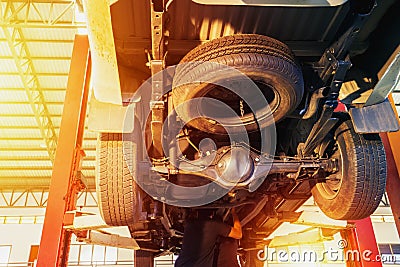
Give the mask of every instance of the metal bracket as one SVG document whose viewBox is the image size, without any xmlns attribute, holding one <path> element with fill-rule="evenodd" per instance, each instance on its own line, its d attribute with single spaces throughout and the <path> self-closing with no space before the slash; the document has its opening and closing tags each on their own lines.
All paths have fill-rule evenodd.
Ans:
<svg viewBox="0 0 400 267">
<path fill-rule="evenodd" d="M 350 47 L 358 34 L 361 28 L 365 24 L 367 16 L 369 17 L 377 3 L 374 4 L 369 12 L 364 14 L 355 14 L 354 20 L 352 24 L 344 34 L 329 48 L 325 52 L 314 68 L 318 73 L 323 83 L 326 84 L 331 79 L 322 113 L 319 119 L 313 127 L 309 136 L 304 144 L 300 144 L 298 148 L 298 152 L 300 156 L 309 156 L 325 137 L 328 132 L 333 128 L 337 121 L 337 119 L 332 119 L 331 117 L 338 104 L 338 98 L 340 90 L 347 72 L 351 66 L 351 62 L 347 59 Z"/>
<path fill-rule="evenodd" d="M 282 221 L 304 226 L 308 226 L 310 227 L 302 231 L 292 233 L 282 236 L 276 236 L 269 240 L 268 247 L 284 247 L 305 244 L 316 243 L 328 240 L 334 240 L 333 236 L 339 232 L 350 227 L 346 221 L 334 220 L 326 216 L 320 211 L 303 211 L 301 212 L 284 212 L 278 214 Z"/>
<path fill-rule="evenodd" d="M 386 100 L 389 94 L 397 88 L 398 90 L 400 87 L 400 51 L 391 63 L 388 68 L 383 75 L 376 85 L 372 93 L 369 97 L 364 106 L 369 106 L 377 104 L 382 102 Z"/>
<path fill-rule="evenodd" d="M 335 73 L 330 84 L 326 100 L 325 101 L 322 112 L 319 119 L 315 124 L 312 129 L 305 143 L 299 145 L 298 152 L 300 156 L 307 156 L 311 155 L 314 150 L 323 140 L 328 133 L 335 125 L 338 119 L 331 117 L 335 108 L 337 107 L 338 103 L 338 95 L 346 74 L 351 65 L 350 61 L 343 61 L 337 60 L 331 52 L 327 50 L 326 54 L 326 58 L 332 67 L 332 72 L 334 69 Z"/>
<path fill-rule="evenodd" d="M 100 232 L 92 230 L 88 230 L 87 233 L 86 237 L 81 237 L 77 238 L 77 241 L 82 242 L 84 242 L 88 244 L 93 244 L 97 245 L 110 246 L 120 248 L 124 248 L 129 249 L 138 250 L 141 248 L 140 247 L 134 238 L 120 236 L 120 235 L 103 232 Z"/>
<path fill-rule="evenodd" d="M 353 23 L 343 35 L 333 44 L 328 48 L 317 63 L 313 67 L 316 72 L 325 86 L 331 78 L 334 75 L 329 88 L 329 92 L 326 93 L 325 87 L 319 89 L 321 91 L 318 95 L 318 90 L 311 94 L 315 98 L 310 100 L 310 105 L 304 113 L 303 119 L 308 119 L 316 112 L 315 105 L 319 104 L 321 98 L 328 97 L 327 102 L 333 101 L 333 105 L 337 105 L 337 99 L 342 84 L 347 71 L 351 65 L 350 61 L 346 59 L 351 46 L 361 28 L 365 23 L 367 18 L 372 12 L 375 6 L 374 4 L 369 13 L 363 14 L 356 14 Z"/>
<path fill-rule="evenodd" d="M 315 227 L 334 229 L 343 229 L 347 228 L 347 221 L 339 220 L 335 220 L 328 217 L 320 211 L 303 211 L 301 212 L 286 212 L 282 214 L 283 220 L 291 223 L 301 225 Z"/>
<path fill-rule="evenodd" d="M 77 211 L 69 211 L 65 213 L 65 214 L 63 222 L 64 228 L 70 230 L 94 230 L 103 228 L 107 228 L 109 227 L 99 215 L 92 213 Z"/>
<path fill-rule="evenodd" d="M 359 14 L 355 14 L 355 16 L 352 24 L 342 36 L 329 48 L 326 51 L 318 63 L 318 66 L 323 67 L 319 72 L 321 78 L 324 83 L 328 81 L 335 68 L 330 62 L 336 61 L 333 59 L 341 60 L 345 60 L 348 54 L 350 48 L 362 27 L 366 22 L 368 17 L 370 16 L 376 6 L 376 2 L 368 13 Z"/>
<path fill-rule="evenodd" d="M 73 163 L 74 165 L 72 170 L 76 170 L 71 173 L 71 178 L 72 184 L 77 192 L 82 191 L 86 188 L 87 188 L 87 182 L 85 176 L 81 173 L 83 160 L 86 155 L 83 149 L 79 146 L 78 145 L 75 149 Z"/>
<path fill-rule="evenodd" d="M 272 239 L 267 247 L 285 247 L 298 245 L 305 244 L 311 244 L 334 240 L 333 235 L 329 235 L 327 236 L 323 234 L 322 228 L 309 228 L 303 231 L 292 233 L 282 236 L 277 236 Z"/>
<path fill-rule="evenodd" d="M 151 16 L 152 38 L 152 55 L 153 59 L 160 60 L 164 58 L 165 53 L 164 30 L 164 19 L 165 11 L 164 13 L 165 8 L 163 3 L 159 3 L 163 1 L 157 0 L 152 0 L 151 3 Z M 155 10 L 160 8 L 159 7 L 159 6 L 162 6 L 162 10 Z"/>
<path fill-rule="evenodd" d="M 77 236 L 77 240 L 85 243 L 123 248 L 138 250 L 140 249 L 139 245 L 134 238 L 126 237 L 106 232 L 101 229 L 114 228 L 107 225 L 103 220 L 101 216 L 93 213 L 82 212 L 78 211 L 70 211 L 65 214 L 64 221 L 64 228 L 72 232 Z"/>
</svg>

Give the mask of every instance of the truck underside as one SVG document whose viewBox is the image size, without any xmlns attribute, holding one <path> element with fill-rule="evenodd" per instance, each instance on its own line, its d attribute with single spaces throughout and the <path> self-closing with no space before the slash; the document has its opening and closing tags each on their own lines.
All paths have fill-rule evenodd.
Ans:
<svg viewBox="0 0 400 267">
<path fill-rule="evenodd" d="M 244 229 L 239 251 L 243 254 L 265 245 L 265 240 L 279 225 L 296 217 L 296 210 L 312 196 L 322 211 L 331 218 L 341 220 L 355 220 L 367 217 L 376 209 L 385 190 L 386 172 L 385 152 L 378 132 L 398 130 L 398 125 L 391 106 L 377 84 L 379 72 L 399 45 L 399 20 L 395 13 L 399 8 L 399 1 L 342 1 L 334 5 L 318 6 L 285 6 L 262 4 L 244 5 L 201 4 L 190 1 L 138 1 L 120 0 L 110 6 L 112 27 L 123 105 L 133 106 L 133 116 L 125 118 L 132 126 L 130 131 L 100 133 L 98 147 L 97 185 L 102 215 L 107 224 L 129 226 L 132 235 L 149 257 L 170 253 L 179 253 L 185 221 L 188 215 L 206 208 L 224 222 L 230 222 L 229 211 L 235 206 Z M 367 124 L 360 119 L 366 112 L 373 115 Z M 372 99 L 373 94 L 383 96 Z M 91 41 L 92 50 L 97 48 Z"/>
</svg>

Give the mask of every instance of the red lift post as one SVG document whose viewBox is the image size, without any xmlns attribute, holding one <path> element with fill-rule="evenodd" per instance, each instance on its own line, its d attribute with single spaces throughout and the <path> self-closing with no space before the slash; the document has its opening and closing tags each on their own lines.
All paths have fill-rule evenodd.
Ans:
<svg viewBox="0 0 400 267">
<path fill-rule="evenodd" d="M 347 265 L 349 267 L 381 267 L 382 264 L 371 220 L 370 217 L 362 220 L 354 222 L 355 228 L 347 230 L 347 238 L 349 246 L 349 249 L 358 250 L 360 254 L 360 261 L 352 262 L 348 260 Z M 392 133 L 381 133 L 380 135 L 385 148 L 387 164 L 387 179 L 386 190 L 396 225 L 399 234 L 400 232 L 400 196 L 397 189 L 400 188 L 400 173 L 398 172 L 400 165 L 400 132 L 394 132 Z M 391 95 L 389 98 L 397 115 L 395 106 Z"/>
<path fill-rule="evenodd" d="M 381 267 L 382 265 L 371 220 L 370 217 L 353 223 L 355 227 L 344 231 L 341 235 L 347 239 L 349 245 L 347 249 L 356 250 L 360 253 L 360 261 L 349 261 L 345 264 L 349 267 Z M 380 135 L 385 148 L 387 165 L 387 179 L 386 190 L 398 232 L 400 235 L 400 196 L 397 191 L 400 186 L 400 132 L 393 132 L 391 133 L 381 133 Z M 379 73 L 378 75 L 380 79 L 391 62 L 400 50 L 399 46 Z M 392 96 L 389 94 L 389 99 L 393 107 L 394 113 L 398 116 Z"/>
<path fill-rule="evenodd" d="M 346 255 L 345 259 L 348 258 L 346 262 L 346 267 L 382 267 L 382 263 L 374 260 L 379 257 L 379 250 L 377 245 L 374 231 L 372 225 L 371 219 L 369 217 L 362 220 L 352 222 L 348 222 L 354 226 L 347 229 L 341 231 L 341 235 L 343 239 L 347 241 L 344 253 Z M 339 103 L 339 104 L 335 111 L 346 111 L 346 107 L 343 103 Z M 357 255 L 353 255 L 350 251 L 356 251 L 359 253 Z M 363 255 L 363 253 L 367 253 L 367 255 Z"/>
<path fill-rule="evenodd" d="M 391 133 L 382 133 L 381 137 L 384 144 L 386 153 L 387 161 L 387 179 L 386 190 L 390 204 L 391 209 L 399 236 L 400 238 L 400 195 L 398 191 L 400 187 L 400 132 L 395 132 Z M 393 98 L 390 97 L 391 102 L 394 107 L 395 112 L 397 113 L 394 104 Z"/>
<path fill-rule="evenodd" d="M 382 133 L 381 136 L 385 148 L 387 160 L 387 179 L 386 190 L 390 204 L 391 209 L 399 236 L 400 236 L 400 196 L 398 192 L 398 188 L 400 188 L 400 131 L 396 132 Z M 383 68 L 378 74 L 379 78 L 381 78 L 384 72 L 388 67 L 398 53 L 400 53 L 400 46 L 398 46 Z M 394 111 L 398 118 L 396 107 L 392 95 L 390 95 L 389 99 L 392 105 Z"/>
<path fill-rule="evenodd" d="M 63 227 L 64 216 L 67 211 L 75 210 L 77 194 L 84 186 L 81 181 L 79 176 L 81 165 L 81 161 L 84 155 L 82 145 L 85 121 L 91 69 L 90 63 L 89 46 L 87 35 L 76 35 L 73 50 L 63 111 L 56 153 L 53 169 L 41 240 L 39 249 L 37 267 L 51 267 L 66 266 L 67 264 L 71 233 L 66 231 Z"/>
<path fill-rule="evenodd" d="M 354 228 L 348 228 L 342 232 L 342 237 L 347 241 L 347 245 L 344 252 L 345 253 L 346 267 L 382 267 L 380 256 L 371 219 L 369 217 L 367 218 L 353 222 Z"/>
</svg>

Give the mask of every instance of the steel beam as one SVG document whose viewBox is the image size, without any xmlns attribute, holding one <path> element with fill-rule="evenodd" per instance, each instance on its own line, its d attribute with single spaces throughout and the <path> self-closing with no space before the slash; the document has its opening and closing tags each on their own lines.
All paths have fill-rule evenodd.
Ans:
<svg viewBox="0 0 400 267">
<path fill-rule="evenodd" d="M 88 244 L 100 245 L 105 246 L 109 246 L 121 248 L 137 250 L 141 248 L 139 246 L 137 243 L 134 238 L 125 237 L 115 234 L 94 231 L 92 230 L 88 230 L 87 232 L 87 236 L 84 238 L 78 238 L 79 241 L 84 242 Z"/>
<path fill-rule="evenodd" d="M 67 56 L 33 56 L 29 59 L 34 60 L 62 60 L 69 61 L 71 58 Z M 14 59 L 14 57 L 10 56 L 6 56 L 2 55 L 4 56 L 0 56 L 0 59 L 5 60 L 10 59 Z M 22 41 L 20 40 L 14 40 L 18 43 Z M 42 43 L 44 44 L 42 45 L 46 45 L 47 41 Z M 27 43 L 29 43 L 29 41 L 27 40 L 24 41 Z M 1 39 L 0 42 L 2 41 Z M 51 43 L 50 41 L 49 43 Z"/>
<path fill-rule="evenodd" d="M 123 40 L 115 40 L 116 48 L 118 52 L 126 55 L 143 54 L 145 49 L 150 50 L 152 46 L 152 42 L 150 38 L 133 37 L 129 37 Z M 312 56 L 316 56 L 320 57 L 329 43 L 324 41 L 316 43 L 309 41 L 288 41 L 284 43 L 286 43 L 291 49 L 295 55 L 299 57 Z M 186 54 L 191 50 L 200 45 L 211 40 L 192 40 L 172 39 L 168 39 L 168 53 L 171 54 L 184 56 Z"/>
<path fill-rule="evenodd" d="M 9 191 L 5 190 L 0 190 L 0 208 L 31 207 L 45 207 L 47 200 L 47 193 L 43 190 L 23 190 L 19 191 L 14 189 Z M 30 204 L 34 202 L 34 205 Z"/>
<path fill-rule="evenodd" d="M 22 170 L 20 171 L 29 170 L 51 170 L 54 168 L 51 166 L 26 166 L 28 165 L 20 166 L 8 166 L 0 165 L 3 172 L 4 171 L 15 171 Z M 96 168 L 93 166 L 82 166 L 81 170 L 93 170 Z"/>
<path fill-rule="evenodd" d="M 60 92 L 65 92 L 65 88 L 48 88 L 43 87 L 42 86 L 41 91 Z M 5 90 L 21 91 L 25 91 L 26 89 L 21 87 L 7 88 L 3 87 L 5 88 L 1 88 Z M 72 58 L 68 57 L 68 61 L 69 60 Z"/>
<path fill-rule="evenodd" d="M 83 22 L 76 21 L 74 17 L 68 17 L 69 13 L 75 14 L 75 10 L 77 9 L 77 2 L 72 0 L 66 1 L 21 1 L 7 0 L 4 7 L 0 5 L 0 26 L 5 27 L 11 27 L 20 29 L 25 28 L 36 28 L 69 29 L 86 28 L 86 24 Z M 50 7 L 44 12 L 42 7 L 44 4 Z M 37 18 L 39 19 L 28 19 L 33 17 Z"/>
<path fill-rule="evenodd" d="M 68 255 L 68 250 L 71 236 L 63 227 L 64 215 L 67 210 L 75 210 L 76 200 L 80 187 L 76 175 L 79 170 L 82 157 L 81 150 L 86 112 L 87 101 L 90 76 L 90 69 L 89 48 L 87 36 L 76 35 L 70 69 L 63 113 L 60 129 L 60 133 L 51 181 L 48 201 L 40 245 L 38 259 L 37 267 L 46 267 L 65 266 Z"/>
<path fill-rule="evenodd" d="M 4 150 L 19 151 L 45 151 L 45 148 L 37 147 L 23 147 L 5 146 L 0 146 L 0 150 Z M 84 148 L 86 152 L 87 151 L 91 151 L 90 150 L 94 151 L 95 150 L 95 146 L 88 146 Z M 14 129 L 18 129 L 20 127 L 14 127 L 14 128 Z M 7 127 L 9 128 L 7 129 L 12 129 L 13 127 Z M 28 128 L 33 128 L 31 127 L 25 127 Z M 23 127 L 20 129 L 24 129 Z M 1 130 L 1 126 L 0 128 Z"/>
<path fill-rule="evenodd" d="M 0 156 L 0 162 L 3 161 L 36 161 L 34 162 L 41 161 L 48 161 L 49 159 L 48 157 L 38 156 L 33 156 L 35 157 L 29 156 L 16 156 L 12 155 L 10 156 Z M 95 157 L 93 156 L 85 157 L 85 161 L 94 161 L 95 159 Z M 12 150 L 12 148 L 9 149 Z"/>
<path fill-rule="evenodd" d="M 44 118 L 40 116 L 40 113 L 32 114 L 18 114 L 12 113 L 14 114 L 0 114 L 0 117 L 6 118 L 9 117 L 16 117 L 20 118 L 23 117 L 27 118 L 31 117 L 35 117 L 36 120 L 37 118 L 38 116 L 40 121 L 38 122 L 41 123 L 43 122 L 40 119 L 42 119 Z M 49 117 L 53 118 L 57 118 L 61 117 L 61 115 L 55 114 L 49 114 Z M 51 152 L 52 151 L 53 151 L 52 153 L 56 152 L 55 151 L 55 147 L 58 145 L 54 143 L 54 152 L 52 148 Z M 55 138 L 55 142 L 57 142 L 57 135 Z M 49 123 L 53 124 L 50 119 Z M 36 103 L 37 106 L 40 103 Z M 50 153 L 49 151 L 49 155 L 51 155 Z M 51 147 L 53 148 L 53 146 Z"/>
<path fill-rule="evenodd" d="M 311 227 L 299 232 L 290 233 L 286 235 L 276 236 L 272 239 L 268 245 L 268 247 L 275 248 L 284 247 L 295 246 L 319 243 L 326 241 L 330 241 L 334 240 L 333 235 L 324 235 L 322 228 L 317 228 Z"/>
<path fill-rule="evenodd" d="M 335 220 L 328 217 L 320 211 L 302 211 L 296 221 L 290 222 L 293 224 L 316 227 L 317 228 L 339 229 L 344 229 L 348 226 L 346 221 Z"/>
<path fill-rule="evenodd" d="M 11 214 L 3 211 L 18 208 L 18 210 L 25 208 L 43 208 L 47 206 L 48 194 L 48 190 L 41 189 L 27 189 L 19 190 L 14 188 L 9 190 L 5 190 L 0 186 L 2 188 L 0 191 L 0 210 L 4 216 L 4 214 Z M 97 207 L 97 199 L 95 190 L 86 190 L 79 193 L 77 199 L 78 203 L 80 203 L 80 206 L 89 207 Z M 28 211 L 28 215 L 30 214 Z"/>
<path fill-rule="evenodd" d="M 65 39 L 55 39 L 57 40 L 49 39 L 30 39 L 26 38 L 25 40 L 19 39 L 14 40 L 17 42 L 19 42 L 24 41 L 30 43 L 41 43 L 45 44 L 49 43 L 66 44 L 73 44 L 73 40 Z M 4 38 L 0 38 L 0 42 L 5 42 L 8 41 Z M 1 56 L 1 58 L 7 58 L 7 56 Z M 48 59 L 52 59 L 53 57 L 47 57 Z M 66 59 L 70 60 L 70 57 L 66 57 Z M 59 57 L 54 57 L 54 58 L 58 58 Z"/>
<path fill-rule="evenodd" d="M 53 76 L 68 76 L 68 73 L 55 72 L 53 73 L 40 73 L 36 72 L 35 75 L 36 76 L 46 76 L 44 77 Z M 0 75 L 3 76 L 16 76 L 21 75 L 20 72 L 0 72 Z M 22 60 L 27 60 L 31 61 L 31 59 L 25 58 Z M 34 75 L 32 74 L 31 74 L 32 76 Z"/>
<path fill-rule="evenodd" d="M 37 177 L 27 176 L 21 176 L 16 179 L 14 175 L 10 177 L 0 177 L 0 188 L 3 190 L 24 190 L 28 189 L 37 190 L 48 190 L 51 182 L 51 177 L 45 177 L 41 176 Z M 95 177 L 91 175 L 89 176 L 85 176 L 87 181 L 87 189 L 91 190 L 95 190 Z"/>
<path fill-rule="evenodd" d="M 2 101 L 1 100 L 0 105 L 4 106 L 5 105 L 18 105 L 16 106 L 25 105 L 29 105 L 24 101 Z M 59 105 L 59 106 L 63 105 L 63 102 L 57 101 L 58 102 L 52 101 L 46 101 L 46 104 L 49 105 Z M 58 114 L 51 114 L 52 116 Z M 15 114 L 16 113 L 12 113 L 10 114 Z M 1 72 L 0 75 L 2 75 Z M 24 111 L 20 112 L 23 113 L 23 112 Z M 8 115 L 10 115 L 9 114 L 5 114 Z M 17 75 L 16 73 L 15 75 Z M 6 110 L 5 112 L 7 112 Z"/>
</svg>

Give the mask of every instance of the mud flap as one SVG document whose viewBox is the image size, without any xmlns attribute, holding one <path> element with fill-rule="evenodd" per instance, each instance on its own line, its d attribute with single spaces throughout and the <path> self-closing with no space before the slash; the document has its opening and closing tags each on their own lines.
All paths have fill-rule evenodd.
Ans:
<svg viewBox="0 0 400 267">
<path fill-rule="evenodd" d="M 88 120 L 87 124 L 90 131 L 109 133 L 129 133 L 133 132 L 134 128 L 135 112 L 135 103 L 130 103 L 130 105 L 126 106 L 103 102 L 98 101 L 93 95 L 90 100 L 90 111 L 88 116 Z"/>
<path fill-rule="evenodd" d="M 371 133 L 390 132 L 394 132 L 400 130 L 399 120 L 392 108 L 390 103 L 387 98 L 385 101 L 374 105 L 369 106 L 365 106 L 361 108 L 351 108 L 349 111 L 356 133 Z"/>
</svg>

